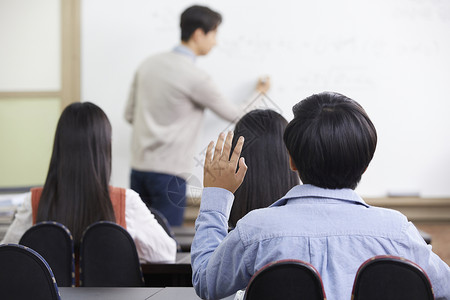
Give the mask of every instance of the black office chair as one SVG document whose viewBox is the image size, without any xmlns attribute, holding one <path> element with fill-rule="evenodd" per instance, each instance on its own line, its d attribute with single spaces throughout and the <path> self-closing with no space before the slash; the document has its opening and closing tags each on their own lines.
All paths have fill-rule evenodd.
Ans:
<svg viewBox="0 0 450 300">
<path fill-rule="evenodd" d="M 174 232 L 173 231 L 167 219 L 161 212 L 156 209 L 149 206 L 147 206 L 148 208 L 154 216 L 155 218 L 162 227 L 170 237 L 174 239 L 176 241 Z M 177 252 L 182 252 L 181 245 L 177 243 Z"/>
<path fill-rule="evenodd" d="M 74 247 L 73 238 L 67 227 L 59 223 L 50 221 L 38 223 L 26 231 L 19 241 L 19 244 L 26 246 L 36 251 L 45 259 L 52 269 L 57 281 L 59 287 L 75 287 Z"/>
<path fill-rule="evenodd" d="M 148 207 L 149 209 L 154 216 L 155 218 L 158 222 L 163 228 L 170 237 L 174 238 L 174 232 L 173 232 L 169 223 L 167 219 L 161 212 L 156 209 L 149 206 Z"/>
<path fill-rule="evenodd" d="M 382 256 L 376 256 L 364 262 L 360 267 L 355 277 L 352 294 L 352 300 L 373 300 L 377 299 L 390 300 L 430 300 L 434 299 L 432 287 L 428 277 L 423 269 L 416 264 L 406 259 L 393 256 L 384 255 Z"/>
<path fill-rule="evenodd" d="M 88 227 L 83 234 L 80 246 L 80 286 L 89 287 L 124 287 L 143 286 L 144 282 L 138 256 L 134 242 L 128 232 L 122 227 L 112 222 L 105 221 L 101 221 L 93 224 Z"/>
<path fill-rule="evenodd" d="M 271 263 L 265 266 L 253 275 L 246 289 L 244 299 L 247 300 L 275 300 L 282 299 L 286 300 L 295 299 L 307 299 L 322 300 L 326 299 L 325 293 L 320 275 L 316 269 L 308 263 L 298 260 L 279 260 Z"/>
<path fill-rule="evenodd" d="M 59 300 L 60 296 L 56 282 L 50 267 L 41 255 L 29 248 L 21 245 L 11 244 L 7 245 L 0 245 L 0 291 L 2 299 L 15 300 L 29 299 L 40 300 Z"/>
</svg>

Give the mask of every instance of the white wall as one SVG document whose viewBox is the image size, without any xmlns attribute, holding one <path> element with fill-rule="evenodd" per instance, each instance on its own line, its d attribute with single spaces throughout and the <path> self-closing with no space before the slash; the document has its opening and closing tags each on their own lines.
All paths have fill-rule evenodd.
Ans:
<svg viewBox="0 0 450 300">
<path fill-rule="evenodd" d="M 60 0 L 0 0 L 0 93 L 6 92 L 0 99 L 0 188 L 24 187 L 43 184 L 47 175 L 55 128 L 60 112 L 60 98 L 37 96 L 35 92 L 56 92 L 61 90 L 61 13 Z M 28 95 L 22 94 L 22 97 L 10 97 L 8 93 L 32 92 Z"/>
<path fill-rule="evenodd" d="M 0 7 L 0 88 L 0 92 L 20 91 L 60 91 L 60 46 L 61 42 L 60 35 L 60 2 L 56 0 L 38 0 L 34 1 L 20 0 L 0 0 Z"/>
<path fill-rule="evenodd" d="M 360 102 L 371 117 L 378 131 L 379 142 L 375 157 L 358 188 L 363 196 L 383 196 L 390 192 L 417 192 L 426 197 L 450 196 L 450 119 L 448 115 L 450 95 L 450 2 L 441 0 L 419 1 L 415 0 L 345 1 L 322 0 L 318 1 L 265 1 L 211 0 L 200 2 L 224 14 L 224 22 L 219 29 L 218 40 L 219 44 L 207 57 L 199 58 L 197 63 L 211 74 L 225 95 L 233 101 L 241 101 L 249 95 L 258 75 L 269 74 L 272 79 L 272 88 L 269 95 L 289 121 L 292 117 L 291 106 L 311 94 L 323 91 L 334 91 L 342 93 Z M 113 0 L 82 1 L 82 99 L 92 101 L 104 108 L 113 125 L 113 184 L 128 187 L 130 128 L 123 119 L 123 110 L 134 71 L 143 58 L 156 52 L 169 50 L 177 44 L 179 39 L 179 14 L 193 2 L 185 1 Z M 208 112 L 206 117 L 202 142 L 198 147 L 199 155 L 210 140 L 229 125 Z M 201 183 L 201 165 L 192 172 Z"/>
</svg>

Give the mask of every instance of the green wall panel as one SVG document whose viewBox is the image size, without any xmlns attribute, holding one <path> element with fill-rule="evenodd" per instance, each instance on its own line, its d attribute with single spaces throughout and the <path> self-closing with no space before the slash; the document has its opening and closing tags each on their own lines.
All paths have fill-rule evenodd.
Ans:
<svg viewBox="0 0 450 300">
<path fill-rule="evenodd" d="M 33 99 L 0 99 L 0 188 L 4 188 L 28 186 L 42 185 L 45 180 L 51 153 L 55 129 L 60 113 L 60 99 L 35 98 Z"/>
</svg>

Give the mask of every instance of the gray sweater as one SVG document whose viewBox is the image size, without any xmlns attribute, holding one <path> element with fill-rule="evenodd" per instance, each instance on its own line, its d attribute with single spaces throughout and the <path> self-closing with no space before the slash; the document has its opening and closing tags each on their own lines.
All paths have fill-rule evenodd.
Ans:
<svg viewBox="0 0 450 300">
<path fill-rule="evenodd" d="M 189 56 L 175 52 L 168 52 L 150 57 L 142 63 L 136 72 L 125 111 L 125 118 L 133 127 L 131 151 L 131 165 L 134 170 L 171 174 L 187 178 L 188 174 L 192 171 L 199 132 L 200 132 L 205 108 L 209 108 L 220 117 L 231 122 L 236 122 L 242 112 L 241 108 L 223 98 L 207 73 L 197 67 Z"/>
</svg>

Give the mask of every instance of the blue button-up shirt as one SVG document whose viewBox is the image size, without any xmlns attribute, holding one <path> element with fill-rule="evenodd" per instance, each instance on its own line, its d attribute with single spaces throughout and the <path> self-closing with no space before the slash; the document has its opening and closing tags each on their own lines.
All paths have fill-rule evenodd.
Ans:
<svg viewBox="0 0 450 300">
<path fill-rule="evenodd" d="M 193 51 L 189 48 L 181 44 L 177 46 L 173 49 L 173 52 L 179 53 L 185 55 L 191 59 L 194 63 L 196 61 L 196 57 L 197 57 Z"/>
<path fill-rule="evenodd" d="M 227 234 L 228 220 L 234 196 L 229 191 L 218 188 L 204 188 L 199 215 L 196 221 L 196 233 L 191 249 L 193 276 L 193 284 L 199 296 L 208 299 L 216 299 L 228 296 L 246 287 L 252 275 L 259 269 L 270 262 L 282 259 L 299 259 L 312 264 L 321 275 L 328 300 L 339 300 L 350 299 L 355 275 L 360 265 L 372 256 L 385 254 L 400 256 L 414 261 L 426 271 L 433 285 L 436 299 L 450 299 L 450 267 L 431 251 L 431 246 L 426 244 L 413 224 L 397 211 L 369 206 L 352 189 L 332 190 L 324 189 L 309 185 L 298 185 L 293 188 L 281 199 L 268 208 L 254 210 L 241 219 L 234 230 Z"/>
</svg>

